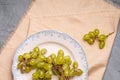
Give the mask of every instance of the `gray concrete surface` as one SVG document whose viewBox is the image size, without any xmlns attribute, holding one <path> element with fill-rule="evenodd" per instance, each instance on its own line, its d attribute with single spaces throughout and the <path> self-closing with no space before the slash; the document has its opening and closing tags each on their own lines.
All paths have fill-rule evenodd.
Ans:
<svg viewBox="0 0 120 80">
<path fill-rule="evenodd" d="M 120 80 L 120 23 L 119 21 L 119 25 L 117 34 L 112 48 L 111 54 L 109 58 L 109 60 L 106 71 L 104 75 L 103 80 Z"/>
<path fill-rule="evenodd" d="M 14 30 L 20 19 L 23 15 L 27 9 L 29 5 L 31 2 L 31 0 L 0 0 L 0 49 L 2 46 L 6 41 L 11 32 Z M 103 80 L 120 80 L 120 24 L 119 22 L 119 26 L 117 35 L 115 39 L 115 40 L 111 53 L 108 64 L 105 74 L 103 78 Z M 120 5 L 120 0 L 108 0 L 114 2 L 115 4 Z"/>
<path fill-rule="evenodd" d="M 105 0 L 111 3 L 115 6 L 120 8 L 120 0 Z"/>
<path fill-rule="evenodd" d="M 31 0 L 0 0 L 0 49 L 2 46 L 6 41 L 9 35 L 15 28 L 21 17 L 25 12 L 31 2 Z"/>
</svg>

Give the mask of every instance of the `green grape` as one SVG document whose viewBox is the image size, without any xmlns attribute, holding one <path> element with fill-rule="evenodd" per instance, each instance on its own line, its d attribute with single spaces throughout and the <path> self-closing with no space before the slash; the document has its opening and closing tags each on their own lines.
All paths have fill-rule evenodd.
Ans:
<svg viewBox="0 0 120 80">
<path fill-rule="evenodd" d="M 38 46 L 36 47 L 34 47 L 33 51 L 35 52 L 39 52 L 40 50 Z"/>
<path fill-rule="evenodd" d="M 69 76 L 73 77 L 75 75 L 73 67 L 71 70 L 70 68 Z"/>
<path fill-rule="evenodd" d="M 88 42 L 90 45 L 94 44 L 94 40 L 93 39 L 89 39 Z"/>
<path fill-rule="evenodd" d="M 47 53 L 47 49 L 43 48 L 41 51 L 41 55 L 43 55 Z"/>
<path fill-rule="evenodd" d="M 26 70 L 25 70 L 27 73 L 31 71 L 31 67 L 26 67 Z"/>
<path fill-rule="evenodd" d="M 57 63 L 59 65 L 64 63 L 64 57 L 59 55 L 57 55 L 56 61 L 56 65 Z"/>
<path fill-rule="evenodd" d="M 107 39 L 106 35 L 102 34 L 98 37 L 99 42 L 100 41 L 105 41 L 106 37 Z"/>
<path fill-rule="evenodd" d="M 56 62 L 57 58 L 56 57 L 53 61 L 53 65 L 57 65 Z"/>
<path fill-rule="evenodd" d="M 87 34 L 85 34 L 83 38 L 86 42 L 87 41 L 90 39 L 90 36 Z"/>
<path fill-rule="evenodd" d="M 20 68 L 21 72 L 21 73 L 25 73 L 26 71 L 26 66 L 23 65 L 21 69 Z"/>
<path fill-rule="evenodd" d="M 69 75 L 70 70 L 69 69 L 65 69 L 64 72 L 64 76 L 68 77 Z"/>
<path fill-rule="evenodd" d="M 37 68 L 36 65 L 32 65 L 34 66 L 30 66 L 32 70 Z"/>
<path fill-rule="evenodd" d="M 21 62 L 17 64 L 17 68 L 20 69 L 23 67 L 23 62 Z"/>
<path fill-rule="evenodd" d="M 39 74 L 37 73 L 33 73 L 32 76 L 33 79 L 39 79 Z"/>
<path fill-rule="evenodd" d="M 79 76 L 83 74 L 83 71 L 80 69 L 76 69 L 78 70 L 74 73 L 78 76 Z"/>
<path fill-rule="evenodd" d="M 59 51 L 58 49 L 58 55 L 63 56 L 64 56 L 64 52 L 61 48 Z"/>
<path fill-rule="evenodd" d="M 36 65 L 37 61 L 36 63 L 36 59 L 31 59 L 30 61 L 30 65 L 32 65 L 32 66 Z"/>
<path fill-rule="evenodd" d="M 25 59 L 26 55 L 27 54 L 29 53 L 24 53 L 23 56 Z"/>
<path fill-rule="evenodd" d="M 100 41 L 99 44 L 99 48 L 102 49 L 105 47 L 105 41 Z"/>
<path fill-rule="evenodd" d="M 18 57 L 18 61 L 22 62 L 24 59 L 22 55 L 19 55 Z"/>
<path fill-rule="evenodd" d="M 38 53 L 34 52 L 32 52 L 31 55 L 32 58 L 36 59 L 38 55 Z"/>
<path fill-rule="evenodd" d="M 51 78 L 52 76 L 52 72 L 53 71 L 49 70 L 45 73 L 45 78 Z"/>
<path fill-rule="evenodd" d="M 43 68 L 45 64 L 45 62 L 38 62 L 37 64 L 37 68 Z"/>
<path fill-rule="evenodd" d="M 41 70 L 45 73 L 45 69 L 41 68 L 40 69 L 36 69 L 36 73 L 38 73 L 39 74 Z"/>
<path fill-rule="evenodd" d="M 31 57 L 32 56 L 28 53 L 24 53 L 23 56 L 25 59 L 30 59 Z"/>
<path fill-rule="evenodd" d="M 99 29 L 94 29 L 94 32 L 95 36 L 98 36 L 100 32 Z"/>
<path fill-rule="evenodd" d="M 70 68 L 72 61 L 70 57 L 71 56 L 65 56 L 64 58 L 64 51 L 60 49 L 59 51 L 58 49 L 58 54 L 57 56 L 54 54 L 49 55 L 51 56 L 45 57 L 44 54 L 48 51 L 44 49 L 43 48 L 40 52 L 39 47 L 35 47 L 33 50 L 33 52 L 29 52 L 29 55 L 28 53 L 24 53 L 23 56 L 21 54 L 18 58 L 18 60 L 21 62 L 17 64 L 17 68 L 20 69 L 21 73 L 27 73 L 34 69 L 36 69 L 36 72 L 32 74 L 32 80 L 51 80 L 52 76 L 52 74 L 54 74 L 58 76 L 59 78 L 59 80 L 63 80 L 68 79 L 71 77 L 75 76 L 76 75 L 82 75 L 83 71 L 80 69 L 78 69 L 78 62 L 74 61 L 72 66 L 74 67 L 71 70 Z"/>
<path fill-rule="evenodd" d="M 24 59 L 30 59 L 31 57 L 32 56 L 28 53 L 27 55 L 26 53 L 26 58 Z"/>
<path fill-rule="evenodd" d="M 49 56 L 52 58 L 52 62 L 56 57 L 56 55 L 54 53 Z"/>
<path fill-rule="evenodd" d="M 72 61 L 70 57 L 71 56 L 65 56 L 64 58 L 64 62 L 68 64 L 69 66 L 72 62 Z"/>
<path fill-rule="evenodd" d="M 26 66 L 30 66 L 30 60 L 26 60 L 25 62 Z"/>
<path fill-rule="evenodd" d="M 55 66 L 56 60 L 56 55 L 55 54 L 51 54 L 50 57 L 52 58 L 52 62 Z"/>
<path fill-rule="evenodd" d="M 60 75 L 59 80 L 65 80 L 63 76 L 61 76 Z"/>
<path fill-rule="evenodd" d="M 52 53 L 54 54 L 51 54 L 50 56 L 52 59 L 56 58 L 56 54 Z"/>
<path fill-rule="evenodd" d="M 77 70 L 78 66 L 78 62 L 76 60 L 75 62 L 74 60 L 73 65 L 74 70 L 76 68 Z"/>
<path fill-rule="evenodd" d="M 54 75 L 58 75 L 59 73 L 58 69 L 57 71 L 54 67 L 52 67 L 52 71 Z"/>
<path fill-rule="evenodd" d="M 44 69 L 47 70 L 51 70 L 52 65 L 47 63 L 44 65 Z"/>
<path fill-rule="evenodd" d="M 38 57 L 39 61 L 42 61 L 40 62 L 45 61 L 46 61 L 46 57 L 43 55 L 39 55 Z"/>
<path fill-rule="evenodd" d="M 41 51 L 39 51 L 37 55 L 37 56 L 41 55 Z"/>
<path fill-rule="evenodd" d="M 87 34 L 91 37 L 89 38 L 95 38 L 95 36 L 94 32 L 91 32 L 91 31 Z"/>
<path fill-rule="evenodd" d="M 63 64 L 62 67 L 63 71 L 64 70 L 69 68 L 69 65 L 67 64 Z"/>
<path fill-rule="evenodd" d="M 44 78 L 45 73 L 42 69 L 39 73 L 39 78 Z"/>
<path fill-rule="evenodd" d="M 46 62 L 50 64 L 52 63 L 52 59 L 49 55 L 46 59 Z"/>
<path fill-rule="evenodd" d="M 32 80 L 39 80 L 34 78 L 33 78 Z"/>
</svg>

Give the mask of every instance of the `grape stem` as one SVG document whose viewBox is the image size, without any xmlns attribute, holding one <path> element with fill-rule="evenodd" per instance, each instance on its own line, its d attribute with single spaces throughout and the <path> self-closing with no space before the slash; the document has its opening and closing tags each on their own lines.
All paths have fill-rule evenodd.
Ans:
<svg viewBox="0 0 120 80">
<path fill-rule="evenodd" d="M 65 77 L 65 80 L 69 80 L 69 77 Z"/>
<path fill-rule="evenodd" d="M 58 65 L 54 65 L 53 68 L 53 70 L 58 77 L 62 76 L 64 79 L 65 80 L 69 80 L 69 77 L 64 76 L 64 72 L 63 74 L 64 70 L 63 71 L 62 66 Z"/>
<path fill-rule="evenodd" d="M 115 32 L 112 32 L 107 35 L 105 36 L 108 37 L 114 33 Z"/>
</svg>

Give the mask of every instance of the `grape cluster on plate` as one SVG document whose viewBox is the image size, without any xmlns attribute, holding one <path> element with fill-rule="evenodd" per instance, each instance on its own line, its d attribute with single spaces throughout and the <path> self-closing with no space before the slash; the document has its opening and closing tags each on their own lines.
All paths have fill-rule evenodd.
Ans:
<svg viewBox="0 0 120 80">
<path fill-rule="evenodd" d="M 32 80 L 50 80 L 52 79 L 52 75 L 54 75 L 58 76 L 59 80 L 71 80 L 69 79 L 75 76 L 79 76 L 83 74 L 83 71 L 82 70 L 78 68 L 78 62 L 76 61 L 75 60 L 72 64 L 72 61 L 70 57 L 71 56 L 64 56 L 64 51 L 60 49 L 60 51 L 59 49 L 57 55 L 55 54 L 54 53 L 46 57 L 45 54 L 47 53 L 47 49 L 44 48 L 40 50 L 39 47 L 35 47 L 33 50 L 28 53 L 24 53 L 23 55 L 19 55 L 18 58 L 19 64 L 18 62 L 17 68 L 20 69 L 21 73 L 28 73 L 32 70 L 34 69 L 36 70 L 32 75 Z"/>
<path fill-rule="evenodd" d="M 96 39 L 99 41 L 99 48 L 102 49 L 103 49 L 105 45 L 105 41 L 107 38 L 109 36 L 114 33 L 114 32 L 107 34 L 109 35 L 101 34 L 99 35 L 100 32 L 99 29 L 94 29 L 94 31 L 90 31 L 89 33 L 84 35 L 83 39 L 88 42 L 88 44 L 92 45 L 92 43 L 93 45 Z"/>
</svg>

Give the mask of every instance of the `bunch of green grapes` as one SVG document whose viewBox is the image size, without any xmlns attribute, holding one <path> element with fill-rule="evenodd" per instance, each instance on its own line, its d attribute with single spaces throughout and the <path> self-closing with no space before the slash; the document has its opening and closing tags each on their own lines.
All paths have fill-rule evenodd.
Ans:
<svg viewBox="0 0 120 80">
<path fill-rule="evenodd" d="M 79 76 L 83 74 L 83 71 L 82 70 L 78 68 L 78 62 L 76 61 L 75 60 L 72 64 L 72 61 L 70 57 L 71 56 L 64 56 L 64 51 L 63 50 L 59 50 L 57 56 L 54 54 L 51 55 L 51 58 L 53 62 L 52 61 L 53 67 L 52 68 L 53 74 L 58 76 L 59 78 L 59 80 L 68 80 L 73 77 L 75 76 Z"/>
<path fill-rule="evenodd" d="M 27 73 L 34 69 L 36 69 L 36 70 L 32 75 L 32 79 L 35 80 L 51 80 L 53 74 L 57 76 L 58 76 L 59 80 L 68 80 L 73 77 L 75 76 L 79 76 L 83 74 L 83 71 L 82 70 L 78 68 L 78 62 L 74 61 L 72 64 L 72 61 L 70 57 L 71 56 L 64 56 L 64 52 L 63 50 L 59 50 L 57 54 L 57 55 L 53 53 L 54 54 L 52 54 L 47 57 L 43 54 L 46 54 L 47 53 L 47 49 L 44 48 L 40 50 L 39 47 L 35 47 L 32 51 L 28 53 L 24 53 L 23 55 L 19 55 L 18 58 L 19 64 L 18 62 L 17 68 L 20 69 L 21 73 Z"/>
<path fill-rule="evenodd" d="M 90 31 L 89 33 L 84 35 L 83 39 L 89 43 L 87 44 L 93 45 L 96 39 L 99 41 L 99 48 L 102 49 L 103 49 L 105 45 L 105 41 L 107 38 L 109 36 L 114 33 L 114 32 L 107 34 L 109 35 L 101 34 L 100 33 L 99 29 L 94 29 L 94 31 Z M 99 36 L 99 34 L 100 34 L 100 35 Z"/>
<path fill-rule="evenodd" d="M 100 32 L 98 29 L 93 30 L 95 31 L 90 31 L 89 33 L 84 35 L 83 39 L 88 42 L 88 44 L 92 45 L 92 43 L 93 45 L 96 38 L 97 38 Z"/>
</svg>

